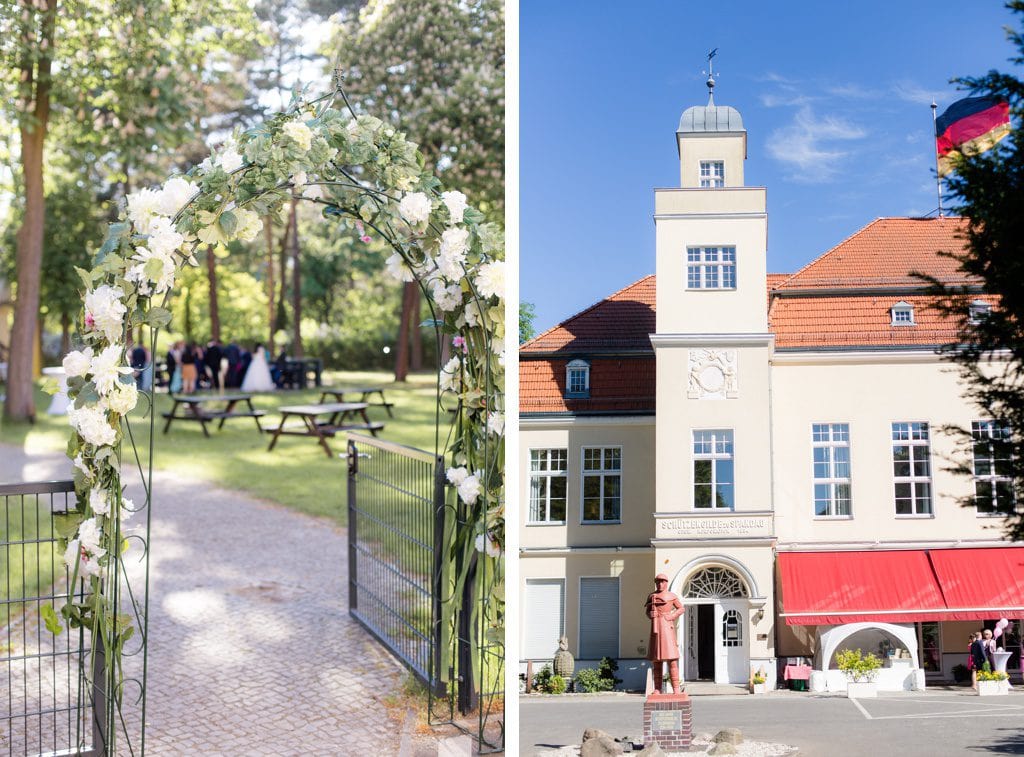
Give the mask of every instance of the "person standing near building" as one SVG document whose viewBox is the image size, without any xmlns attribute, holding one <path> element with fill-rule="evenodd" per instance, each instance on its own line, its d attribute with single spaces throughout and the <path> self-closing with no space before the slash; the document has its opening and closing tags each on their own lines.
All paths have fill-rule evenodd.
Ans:
<svg viewBox="0 0 1024 757">
<path fill-rule="evenodd" d="M 648 596 L 645 606 L 647 616 L 651 621 L 650 639 L 647 658 L 652 662 L 652 668 L 655 693 L 662 693 L 663 679 L 663 662 L 669 662 L 669 672 L 673 693 L 681 693 L 679 670 L 679 648 L 675 626 L 675 620 L 684 613 L 684 609 L 677 595 L 668 590 L 668 577 L 664 574 L 658 574 L 655 578 L 656 591 Z"/>
<path fill-rule="evenodd" d="M 975 633 L 970 649 L 972 661 L 972 688 L 977 689 L 977 674 L 989 660 L 987 643 L 984 641 L 982 633 Z M 991 639 L 991 631 L 984 631 L 989 634 L 988 638 Z"/>
</svg>

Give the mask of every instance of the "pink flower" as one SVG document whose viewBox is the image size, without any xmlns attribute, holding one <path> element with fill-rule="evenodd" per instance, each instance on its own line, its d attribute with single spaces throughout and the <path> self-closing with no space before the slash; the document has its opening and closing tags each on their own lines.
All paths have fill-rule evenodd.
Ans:
<svg viewBox="0 0 1024 757">
<path fill-rule="evenodd" d="M 455 336 L 452 340 L 452 345 L 457 348 L 460 348 L 464 354 L 468 353 L 468 348 L 465 341 L 464 337 L 460 336 Z"/>
<path fill-rule="evenodd" d="M 370 236 L 366 233 L 362 222 L 357 220 L 355 224 L 357 230 L 360 235 L 360 240 L 364 243 L 368 243 L 372 241 Z"/>
<path fill-rule="evenodd" d="M 87 313 L 85 316 L 85 324 L 88 329 L 92 329 L 95 324 L 95 320 L 91 314 Z"/>
</svg>

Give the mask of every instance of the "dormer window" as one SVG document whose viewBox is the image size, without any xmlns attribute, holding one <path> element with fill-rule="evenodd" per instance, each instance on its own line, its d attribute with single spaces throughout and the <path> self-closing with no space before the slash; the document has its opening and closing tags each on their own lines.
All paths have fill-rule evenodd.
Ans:
<svg viewBox="0 0 1024 757">
<path fill-rule="evenodd" d="M 566 369 L 566 397 L 573 398 L 584 398 L 589 397 L 590 381 L 590 366 L 587 361 L 578 359 L 569 362 Z"/>
<path fill-rule="evenodd" d="M 902 301 L 892 306 L 891 311 L 891 326 L 916 326 L 914 318 L 914 310 L 912 305 Z"/>
<path fill-rule="evenodd" d="M 975 300 L 970 304 L 969 313 L 969 323 L 976 325 L 982 322 L 991 312 L 991 304 L 982 300 Z"/>
<path fill-rule="evenodd" d="M 720 188 L 724 187 L 724 161 L 700 161 L 700 188 Z"/>
</svg>

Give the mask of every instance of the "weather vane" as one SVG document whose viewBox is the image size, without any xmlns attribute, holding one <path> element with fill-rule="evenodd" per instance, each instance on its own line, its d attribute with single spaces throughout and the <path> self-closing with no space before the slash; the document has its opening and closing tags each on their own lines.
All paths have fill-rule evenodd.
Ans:
<svg viewBox="0 0 1024 757">
<path fill-rule="evenodd" d="M 713 69 L 713 58 L 716 56 L 718 48 L 715 48 L 710 50 L 707 55 L 708 63 L 708 70 L 701 72 L 709 77 L 706 82 L 709 91 L 709 106 L 713 104 L 713 91 L 715 84 Z"/>
</svg>

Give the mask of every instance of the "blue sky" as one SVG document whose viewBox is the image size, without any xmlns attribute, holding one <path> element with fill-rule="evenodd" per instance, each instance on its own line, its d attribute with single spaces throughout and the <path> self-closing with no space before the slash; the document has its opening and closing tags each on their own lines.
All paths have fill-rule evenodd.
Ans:
<svg viewBox="0 0 1024 757">
<path fill-rule="evenodd" d="M 653 188 L 679 186 L 675 133 L 682 110 L 707 102 L 705 53 L 717 46 L 715 102 L 739 109 L 748 133 L 747 185 L 768 187 L 768 271 L 792 272 L 879 216 L 924 215 L 937 209 L 930 101 L 934 98 L 941 110 L 963 95 L 948 80 L 956 76 L 981 74 L 992 68 L 1013 71 L 1008 59 L 1014 52 L 1002 27 L 1018 21 L 998 2 L 862 2 L 852 5 L 816 2 L 738 3 L 561 1 L 520 0 L 521 192 L 520 297 L 536 306 L 538 331 L 549 327 L 654 270 Z"/>
</svg>

